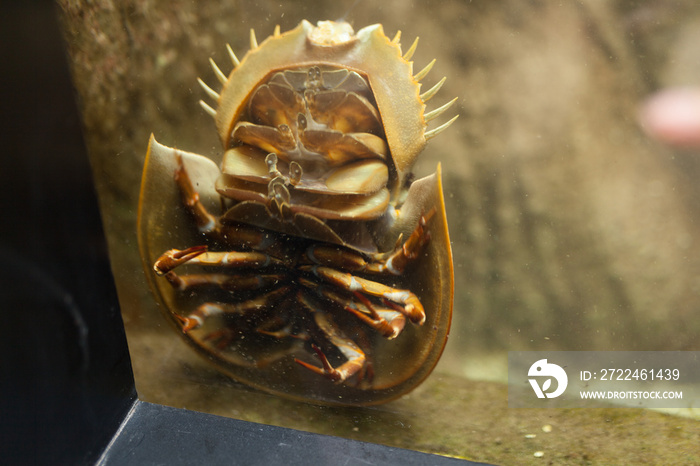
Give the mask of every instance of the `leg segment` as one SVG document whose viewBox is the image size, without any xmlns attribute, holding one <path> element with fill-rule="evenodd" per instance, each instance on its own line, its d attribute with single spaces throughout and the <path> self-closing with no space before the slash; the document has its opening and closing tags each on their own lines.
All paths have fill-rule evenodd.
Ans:
<svg viewBox="0 0 700 466">
<path fill-rule="evenodd" d="M 156 274 L 160 276 L 204 253 L 207 249 L 207 246 L 196 246 L 183 250 L 178 250 L 174 249 L 166 252 L 157 259 L 153 268 Z"/>
<path fill-rule="evenodd" d="M 352 302 L 344 308 L 355 315 L 361 320 L 378 331 L 389 340 L 396 338 L 401 332 L 405 325 L 405 316 L 400 312 L 396 310 L 386 309 L 379 309 L 374 305 L 365 296 L 358 292 L 353 292 L 358 302 Z"/>
<path fill-rule="evenodd" d="M 201 202 L 198 193 L 195 189 L 180 156 L 178 156 L 178 166 L 175 172 L 175 180 L 180 191 L 182 202 L 193 218 L 200 232 L 212 238 L 232 246 L 246 247 L 255 250 L 282 250 L 283 246 L 280 243 L 280 235 L 269 231 L 264 231 L 258 228 L 243 224 L 228 225 L 222 223 L 218 217 L 211 214 Z"/>
<path fill-rule="evenodd" d="M 275 304 L 289 292 L 288 287 L 283 287 L 249 300 L 244 301 L 237 303 L 205 303 L 201 305 L 194 311 L 187 316 L 174 315 L 182 325 L 182 332 L 186 333 L 202 326 L 205 320 L 210 317 L 220 315 L 243 315 L 268 309 Z"/>
<path fill-rule="evenodd" d="M 352 272 L 362 272 L 376 274 L 386 274 L 401 275 L 411 261 L 416 259 L 430 240 L 430 234 L 426 226 L 435 213 L 435 209 L 431 209 L 426 216 L 421 216 L 418 224 L 408 239 L 402 245 L 400 237 L 394 250 L 388 253 L 365 256 L 358 252 L 345 248 L 322 244 L 315 244 L 306 249 L 305 256 L 308 262 L 315 264 Z"/>
<path fill-rule="evenodd" d="M 329 341 L 340 351 L 347 360 L 345 363 L 336 368 L 333 367 L 324 353 L 317 345 L 313 344 L 312 348 L 316 353 L 321 361 L 323 367 L 318 367 L 297 359 L 295 361 L 304 367 L 335 382 L 341 383 L 359 372 L 364 368 L 366 361 L 365 353 L 349 338 L 342 333 L 327 314 L 320 312 L 315 304 L 302 294 L 299 294 L 299 300 L 306 308 L 312 312 L 315 321 L 318 327 Z"/>
<path fill-rule="evenodd" d="M 234 276 L 226 274 L 195 274 L 179 275 L 172 271 L 165 274 L 164 276 L 172 286 L 180 291 L 185 291 L 200 288 L 213 287 L 232 292 L 262 289 L 287 281 L 288 277 L 283 274 L 266 274 L 262 275 L 258 274 L 239 274 Z"/>
<path fill-rule="evenodd" d="M 316 294 L 336 304 L 352 314 L 378 332 L 387 339 L 394 339 L 400 334 L 405 325 L 406 319 L 404 315 L 393 306 L 385 307 L 381 307 L 374 304 L 359 292 L 355 292 L 349 297 L 339 294 L 330 288 L 302 278 L 298 281 L 304 286 L 315 291 Z"/>
<path fill-rule="evenodd" d="M 426 317 L 422 304 L 416 295 L 410 291 L 393 288 L 380 283 L 335 270 L 328 267 L 314 266 L 303 266 L 299 268 L 312 273 L 317 277 L 326 282 L 352 292 L 359 292 L 385 299 L 391 302 L 402 304 L 401 312 L 414 323 L 420 325 L 424 323 Z"/>
<path fill-rule="evenodd" d="M 428 221 L 432 218 L 436 211 L 433 207 L 425 216 L 420 217 L 418 224 L 408 239 L 399 247 L 397 246 L 388 258 L 378 261 L 374 264 L 379 272 L 386 270 L 395 275 L 401 275 L 404 271 L 409 262 L 416 259 L 430 240 L 430 233 L 426 227 Z"/>
<path fill-rule="evenodd" d="M 206 246 L 197 246 L 182 250 L 174 249 L 167 251 L 157 259 L 154 268 L 155 272 L 159 275 L 163 275 L 177 267 L 185 263 L 228 268 L 248 267 L 255 268 L 263 268 L 272 265 L 282 265 L 281 261 L 266 254 L 258 252 L 208 252 Z"/>
<path fill-rule="evenodd" d="M 199 193 L 195 190 L 188 173 L 184 166 L 182 157 L 178 155 L 177 160 L 178 165 L 175 174 L 175 181 L 180 189 L 182 202 L 191 213 L 200 232 L 208 235 L 217 233 L 218 227 L 218 222 L 216 217 L 209 213 L 200 200 Z"/>
</svg>

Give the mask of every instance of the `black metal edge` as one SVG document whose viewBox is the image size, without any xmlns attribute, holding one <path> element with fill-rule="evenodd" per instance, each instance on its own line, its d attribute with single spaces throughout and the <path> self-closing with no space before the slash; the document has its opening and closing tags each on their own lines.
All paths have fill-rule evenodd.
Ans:
<svg viewBox="0 0 700 466">
<path fill-rule="evenodd" d="M 472 465 L 481 464 L 458 459 L 313 433 L 243 421 L 138 401 L 120 431 L 101 458 L 100 466 L 164 464 L 174 465 L 183 464 L 306 465 L 310 464 L 329 465 L 417 465 Z"/>
</svg>

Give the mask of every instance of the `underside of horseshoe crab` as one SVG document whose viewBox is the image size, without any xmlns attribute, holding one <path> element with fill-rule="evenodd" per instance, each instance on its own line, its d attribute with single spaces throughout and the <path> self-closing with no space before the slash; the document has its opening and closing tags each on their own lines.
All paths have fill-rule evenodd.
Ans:
<svg viewBox="0 0 700 466">
<path fill-rule="evenodd" d="M 145 163 L 139 209 L 139 244 L 147 278 L 164 311 L 191 347 L 238 381 L 291 398 L 331 404 L 372 404 L 388 401 L 416 387 L 434 368 L 446 342 L 452 312 L 453 270 L 439 169 L 433 175 L 414 181 L 411 169 L 427 140 L 449 126 L 453 119 L 429 131 L 425 124 L 448 109 L 454 100 L 431 112 L 425 112 L 425 102 L 439 90 L 445 78 L 421 95 L 419 83 L 433 63 L 414 76 L 411 60 L 417 41 L 402 56 L 399 34 L 391 41 L 377 24 L 354 33 L 347 23 L 320 22 L 316 27 L 305 21 L 284 35 L 278 31 L 259 45 L 251 30 L 251 49 L 240 61 L 228 46 L 234 68 L 228 77 L 211 61 L 222 88 L 218 93 L 200 80 L 201 86 L 217 105 L 201 104 L 214 117 L 224 150 L 221 168 L 205 157 L 164 146 L 151 138 Z"/>
</svg>

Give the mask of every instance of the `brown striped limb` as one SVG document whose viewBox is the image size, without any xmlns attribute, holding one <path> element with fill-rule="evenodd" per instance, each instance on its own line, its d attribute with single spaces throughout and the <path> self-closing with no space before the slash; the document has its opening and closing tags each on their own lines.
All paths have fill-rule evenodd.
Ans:
<svg viewBox="0 0 700 466">
<path fill-rule="evenodd" d="M 303 333 L 296 333 L 292 331 L 292 325 L 285 320 L 277 316 L 267 320 L 257 327 L 256 331 L 261 334 L 281 339 L 291 338 L 306 341 L 309 339 L 307 334 Z"/>
<path fill-rule="evenodd" d="M 394 250 L 388 253 L 376 254 L 372 257 L 367 257 L 358 252 L 346 248 L 324 244 L 314 244 L 305 250 L 305 256 L 310 263 L 353 272 L 362 272 L 378 274 L 388 273 L 394 275 L 402 275 L 409 263 L 418 257 L 430 240 L 430 233 L 427 228 L 427 224 L 437 211 L 433 208 L 425 215 L 420 217 L 418 224 L 407 240 L 401 244 L 400 237 Z"/>
<path fill-rule="evenodd" d="M 202 339 L 203 341 L 212 342 L 213 346 L 219 351 L 223 350 L 227 347 L 235 340 L 240 336 L 233 328 L 226 327 L 219 330 L 217 330 L 208 334 Z"/>
<path fill-rule="evenodd" d="M 207 251 L 207 246 L 196 246 L 183 250 L 174 249 L 167 251 L 156 260 L 153 268 L 157 275 L 163 275 L 177 267 L 191 260 Z"/>
<path fill-rule="evenodd" d="M 249 275 L 239 274 L 234 275 L 226 274 L 195 274 L 179 275 L 172 271 L 163 275 L 176 290 L 184 291 L 202 288 L 213 287 L 232 292 L 263 289 L 285 281 L 288 277 L 283 274 L 265 274 L 263 275 L 250 273 Z"/>
<path fill-rule="evenodd" d="M 343 382 L 362 369 L 364 361 L 364 354 L 358 353 L 351 359 L 337 368 L 333 367 L 321 349 L 313 343 L 312 347 L 321 361 L 322 367 L 318 367 L 295 358 L 295 362 L 317 374 L 324 376 L 330 380 L 339 383 Z"/>
<path fill-rule="evenodd" d="M 317 277 L 327 283 L 333 284 L 341 288 L 349 291 L 362 293 L 402 305 L 401 312 L 412 322 L 419 325 L 423 324 L 426 318 L 424 309 L 419 299 L 415 294 L 408 290 L 397 289 L 377 282 L 359 277 L 327 267 L 317 266 L 302 266 L 300 269 L 311 272 Z"/>
<path fill-rule="evenodd" d="M 185 263 L 194 264 L 205 266 L 214 266 L 228 268 L 248 267 L 253 268 L 260 268 L 269 266 L 283 264 L 280 260 L 274 258 L 266 254 L 258 252 L 208 252 L 206 246 L 196 246 L 183 250 L 174 249 L 167 251 L 156 260 L 154 269 L 158 275 L 162 275 Z"/>
<path fill-rule="evenodd" d="M 204 324 L 205 320 L 211 317 L 221 315 L 243 315 L 267 309 L 275 304 L 288 293 L 289 288 L 282 287 L 252 299 L 236 303 L 215 303 L 211 302 L 205 303 L 197 307 L 195 311 L 186 316 L 175 314 L 174 315 L 181 324 L 183 333 L 199 328 Z"/>
<path fill-rule="evenodd" d="M 199 194 L 195 189 L 183 162 L 182 157 L 178 153 L 177 158 L 178 165 L 175 174 L 175 180 L 180 190 L 182 202 L 191 213 L 200 232 L 207 234 L 216 233 L 218 226 L 218 222 L 216 217 L 208 212 L 206 208 L 200 200 Z"/>
<path fill-rule="evenodd" d="M 309 263 L 320 265 L 351 271 L 363 271 L 369 264 L 362 254 L 343 247 L 326 244 L 315 244 L 307 248 L 305 252 L 305 256 Z"/>
<path fill-rule="evenodd" d="M 192 216 L 199 231 L 208 236 L 232 246 L 248 247 L 255 250 L 270 250 L 281 249 L 279 235 L 269 232 L 265 232 L 258 228 L 243 224 L 230 224 L 222 223 L 221 218 L 210 213 L 201 201 L 199 194 L 195 189 L 180 155 L 177 156 L 178 167 L 175 172 L 175 180 L 179 188 L 183 204 Z"/>
<path fill-rule="evenodd" d="M 312 348 L 321 361 L 322 367 L 316 366 L 297 359 L 294 361 L 302 366 L 337 383 L 341 383 L 358 373 L 363 371 L 366 364 L 366 357 L 364 352 L 352 340 L 345 336 L 331 320 L 329 316 L 317 310 L 315 305 L 304 296 L 300 294 L 300 300 L 313 314 L 316 323 L 330 343 L 337 348 L 346 359 L 346 362 L 336 368 L 332 365 L 320 347 L 315 344 L 311 344 Z"/>
<path fill-rule="evenodd" d="M 345 310 L 353 314 L 368 325 L 376 330 L 389 340 L 396 338 L 402 331 L 405 325 L 406 317 L 399 311 L 388 309 L 379 309 L 364 296 L 360 293 L 356 292 L 354 294 L 359 302 L 351 302 L 351 304 L 345 306 Z"/>
<path fill-rule="evenodd" d="M 386 304 L 390 307 L 380 307 L 373 303 L 363 295 L 357 292 L 353 293 L 354 297 L 349 299 L 345 296 L 342 296 L 334 291 L 329 287 L 324 286 L 312 281 L 301 278 L 298 282 L 308 288 L 313 290 L 320 296 L 333 302 L 354 315 L 360 320 L 378 332 L 387 339 L 394 339 L 401 333 L 405 325 L 406 320 L 405 316 L 392 305 Z"/>
<path fill-rule="evenodd" d="M 430 240 L 430 233 L 427 228 L 427 224 L 436 213 L 435 207 L 425 215 L 421 216 L 416 227 L 408 239 L 402 244 L 396 247 L 392 253 L 386 258 L 373 263 L 367 268 L 368 272 L 374 272 L 379 273 L 387 271 L 395 275 L 401 275 L 404 271 L 409 263 L 418 257 Z"/>
</svg>

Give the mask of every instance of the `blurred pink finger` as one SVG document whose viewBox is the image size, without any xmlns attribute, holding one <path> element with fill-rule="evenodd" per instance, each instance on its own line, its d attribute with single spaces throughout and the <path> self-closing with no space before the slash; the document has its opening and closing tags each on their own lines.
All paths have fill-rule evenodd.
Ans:
<svg viewBox="0 0 700 466">
<path fill-rule="evenodd" d="M 664 90 L 652 96 L 645 102 L 640 115 L 641 124 L 649 135 L 664 143 L 686 148 L 700 148 L 700 88 L 677 88 Z"/>
</svg>

